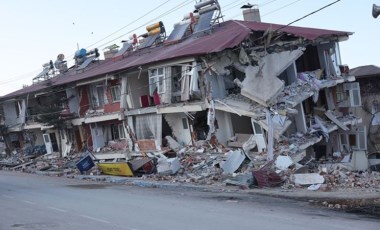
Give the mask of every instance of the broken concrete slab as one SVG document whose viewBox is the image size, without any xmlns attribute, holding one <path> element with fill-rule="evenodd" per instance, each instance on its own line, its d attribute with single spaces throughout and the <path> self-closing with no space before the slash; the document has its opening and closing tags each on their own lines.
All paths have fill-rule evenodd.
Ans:
<svg viewBox="0 0 380 230">
<path fill-rule="evenodd" d="M 291 158 L 292 157 L 286 156 L 278 156 L 275 162 L 275 167 L 280 170 L 287 170 L 289 167 L 290 166 L 294 164 L 294 163 Z"/>
<path fill-rule="evenodd" d="M 168 144 L 168 145 L 171 149 L 176 150 L 180 149 L 182 146 L 175 140 L 170 136 L 166 136 L 165 139 L 167 140 Z"/>
<path fill-rule="evenodd" d="M 328 110 L 325 114 L 327 117 L 339 127 L 345 131 L 348 131 L 349 129 L 346 125 L 339 121 L 336 116 L 331 112 L 333 111 Z"/>
<path fill-rule="evenodd" d="M 229 154 L 227 159 L 221 166 L 221 167 L 226 174 L 234 173 L 240 166 L 246 157 L 246 156 L 242 150 L 241 149 L 237 149 L 239 150 L 231 151 Z"/>
<path fill-rule="evenodd" d="M 269 54 L 265 56 L 259 61 L 258 66 L 249 66 L 245 68 L 246 77 L 242 83 L 241 94 L 262 105 L 267 106 L 273 102 L 276 98 L 279 93 L 284 89 L 284 82 L 277 78 L 277 77 L 299 57 L 303 54 L 302 50 L 298 50 L 288 51 L 284 51 L 280 53 L 275 53 Z"/>
<path fill-rule="evenodd" d="M 247 188 L 253 184 L 253 174 L 249 173 L 245 173 L 243 174 L 239 174 L 234 177 L 231 177 L 225 180 L 226 185 L 230 185 L 239 186 L 245 188 Z"/>
<path fill-rule="evenodd" d="M 320 184 L 324 183 L 324 177 L 317 173 L 311 173 L 307 174 L 295 174 L 291 175 L 290 180 L 296 184 L 303 185 Z"/>
<path fill-rule="evenodd" d="M 162 158 L 158 159 L 157 164 L 157 172 L 160 174 L 173 174 L 177 173 L 181 166 L 181 165 L 178 158 L 177 157 L 175 158 Z"/>
</svg>

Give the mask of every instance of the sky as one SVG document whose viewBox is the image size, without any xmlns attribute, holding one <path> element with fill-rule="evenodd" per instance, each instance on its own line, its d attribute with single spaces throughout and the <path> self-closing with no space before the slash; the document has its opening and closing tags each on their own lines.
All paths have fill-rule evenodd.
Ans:
<svg viewBox="0 0 380 230">
<path fill-rule="evenodd" d="M 87 49 L 98 48 L 101 52 L 104 47 L 114 44 L 122 46 L 121 40 L 127 40 L 130 34 L 144 34 L 146 26 L 158 21 L 162 21 L 168 34 L 172 29 L 174 24 L 182 20 L 185 14 L 194 11 L 195 0 L 157 0 L 153 1 L 143 0 L 136 1 L 126 0 L 109 0 L 105 1 L 81 0 L 67 0 L 63 1 L 51 0 L 0 0 L 0 97 L 7 94 L 20 89 L 25 85 L 32 85 L 32 79 L 42 71 L 42 65 L 51 60 L 55 61 L 58 54 L 63 53 L 70 66 L 74 54 L 78 47 Z M 354 32 L 348 40 L 340 43 L 342 62 L 352 68 L 364 65 L 380 65 L 378 41 L 380 37 L 380 17 L 376 19 L 372 17 L 372 4 L 380 5 L 380 0 L 342 0 L 293 24 L 295 26 L 309 27 Z M 240 7 L 248 2 L 259 6 L 262 22 L 288 24 L 318 9 L 335 1 L 335 0 L 259 0 L 245 1 L 237 0 L 218 0 L 225 20 L 243 20 L 242 13 Z"/>
</svg>

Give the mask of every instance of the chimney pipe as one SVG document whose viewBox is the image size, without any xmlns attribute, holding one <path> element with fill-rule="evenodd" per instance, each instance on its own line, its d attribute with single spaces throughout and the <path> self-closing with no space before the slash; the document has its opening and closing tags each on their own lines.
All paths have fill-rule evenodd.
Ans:
<svg viewBox="0 0 380 230">
<path fill-rule="evenodd" d="M 242 6 L 241 8 L 243 11 L 243 15 L 244 21 L 250 21 L 257 22 L 261 22 L 260 12 L 257 5 L 252 5 L 249 3 L 247 4 Z"/>
</svg>

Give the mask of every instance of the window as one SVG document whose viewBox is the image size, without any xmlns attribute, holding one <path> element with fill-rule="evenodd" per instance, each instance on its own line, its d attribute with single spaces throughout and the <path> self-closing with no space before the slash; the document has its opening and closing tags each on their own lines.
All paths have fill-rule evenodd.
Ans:
<svg viewBox="0 0 380 230">
<path fill-rule="evenodd" d="M 350 151 L 351 149 L 354 150 L 367 150 L 366 129 L 365 127 L 356 127 L 348 133 L 344 133 L 340 134 L 340 145 L 341 151 L 346 152 Z"/>
<path fill-rule="evenodd" d="M 120 85 L 115 85 L 117 86 L 114 86 L 110 88 L 111 94 L 112 102 L 116 102 L 120 101 L 121 93 L 120 89 Z"/>
<path fill-rule="evenodd" d="M 98 104 L 99 106 L 103 106 L 105 104 L 104 95 L 104 87 L 102 86 L 96 86 L 98 98 Z"/>
<path fill-rule="evenodd" d="M 123 126 L 123 124 L 120 124 L 118 125 L 119 139 L 125 139 L 126 137 Z"/>
<path fill-rule="evenodd" d="M 340 102 L 346 101 L 347 99 L 347 92 L 343 90 L 343 85 L 337 85 L 336 90 L 336 96 L 338 104 Z"/>
<path fill-rule="evenodd" d="M 156 92 L 160 94 L 165 93 L 165 70 L 163 66 L 162 68 L 158 68 L 150 70 L 149 73 L 149 90 L 150 96 L 154 96 L 153 95 L 156 90 L 158 91 Z"/>
<path fill-rule="evenodd" d="M 263 134 L 263 132 L 262 128 L 257 122 L 253 122 L 254 126 L 254 130 L 255 134 Z"/>
<path fill-rule="evenodd" d="M 336 94 L 338 104 L 339 102 L 339 107 L 359 107 L 361 106 L 361 102 L 360 87 L 358 82 L 354 82 L 352 83 L 344 83 L 343 85 L 339 85 L 336 87 L 337 91 Z"/>
<path fill-rule="evenodd" d="M 112 140 L 123 139 L 127 138 L 126 137 L 123 126 L 123 124 L 112 124 L 111 126 L 111 130 Z"/>
<path fill-rule="evenodd" d="M 94 84 L 90 86 L 91 106 L 92 104 L 93 108 L 94 109 L 101 108 L 105 103 L 106 105 L 105 94 L 104 85 L 100 84 L 96 85 Z"/>
<path fill-rule="evenodd" d="M 188 129 L 188 127 L 187 118 L 182 118 L 182 122 L 183 126 L 184 129 Z"/>
</svg>

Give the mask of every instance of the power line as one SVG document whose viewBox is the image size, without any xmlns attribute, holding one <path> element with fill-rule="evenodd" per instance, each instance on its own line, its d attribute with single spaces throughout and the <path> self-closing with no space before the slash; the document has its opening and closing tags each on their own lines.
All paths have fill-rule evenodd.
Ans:
<svg viewBox="0 0 380 230">
<path fill-rule="evenodd" d="M 264 17 L 278 11 L 290 6 L 302 0 L 297 0 L 295 1 L 294 1 L 281 7 L 267 13 L 261 16 Z"/>
<path fill-rule="evenodd" d="M 322 7 L 306 15 L 291 22 L 284 26 L 279 28 L 280 29 L 275 30 L 277 31 L 293 24 L 294 23 L 299 21 L 303 19 L 316 13 L 320 11 L 337 3 L 342 0 L 336 0 L 336 1 Z"/>
<path fill-rule="evenodd" d="M 131 22 L 126 25 L 115 31 L 98 41 L 86 47 L 89 48 L 101 42 L 115 34 L 129 26 L 143 18 L 159 8 L 163 6 L 171 0 L 167 0 L 167 1 L 161 4 L 149 11 L 145 14 L 143 15 Z"/>
<path fill-rule="evenodd" d="M 263 8 L 263 7 L 268 5 L 272 3 L 278 1 L 276 0 L 270 0 L 262 4 L 260 4 L 258 5 L 259 9 Z M 239 14 L 237 14 L 229 18 L 228 20 L 235 18 L 242 15 L 240 12 Z M 225 11 L 227 11 L 231 9 L 233 8 L 231 8 L 227 10 Z M 238 6 L 239 5 L 235 5 L 234 7 Z"/>
<path fill-rule="evenodd" d="M 131 33 L 136 30 L 141 28 L 157 20 L 162 17 L 166 16 L 191 3 L 194 0 L 189 0 L 179 4 L 171 9 L 167 11 L 153 19 L 150 20 L 142 25 L 135 28 L 122 35 L 117 37 L 114 39 L 102 44 L 102 45 L 98 46 L 101 48 L 107 45 L 116 40 L 121 38 L 126 35 Z"/>
<path fill-rule="evenodd" d="M 160 15 L 159 16 L 132 30 L 102 45 L 101 46 L 101 47 L 109 44 L 109 43 L 114 41 L 140 28 L 157 19 L 173 12 L 191 3 L 194 0 L 188 0 L 184 2 L 179 4 Z M 90 47 L 98 43 L 115 34 L 130 25 L 144 17 L 148 15 L 148 14 L 161 7 L 170 1 L 171 0 L 167 0 L 167 1 L 154 8 L 147 13 L 130 23 L 100 40 L 88 46 L 89 47 Z M 17 76 L 16 76 L 4 81 L 5 82 L 0 82 L 0 85 L 18 81 L 20 79 L 19 77 L 26 75 L 26 74 L 22 74 Z M 31 71 L 27 74 L 31 74 L 35 72 L 40 71 L 40 69 L 35 69 L 37 70 Z M 74 56 L 74 54 L 70 54 L 66 59 L 70 58 Z M 27 78 L 27 76 L 26 76 L 22 78 Z"/>
</svg>

